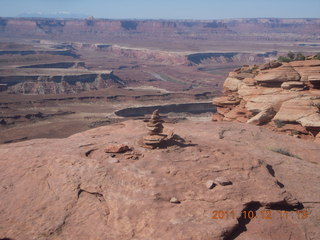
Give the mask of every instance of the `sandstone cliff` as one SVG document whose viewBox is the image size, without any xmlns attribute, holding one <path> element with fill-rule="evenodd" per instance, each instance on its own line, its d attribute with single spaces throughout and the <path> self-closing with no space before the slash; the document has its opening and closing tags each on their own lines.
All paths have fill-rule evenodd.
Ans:
<svg viewBox="0 0 320 240">
<path fill-rule="evenodd" d="M 283 131 L 299 137 L 310 135 L 316 137 L 320 130 L 320 60 L 308 60 L 306 61 L 296 61 L 288 63 L 271 62 L 260 66 L 243 67 L 230 73 L 224 84 L 224 96 L 214 99 L 213 103 L 217 106 L 218 112 L 212 119 L 219 120 L 245 122 L 258 125 L 267 125 L 278 131 Z"/>
<path fill-rule="evenodd" d="M 64 139 L 38 139 L 12 144 L 0 145 L 0 192 L 1 196 L 0 213 L 0 239 L 75 240 L 125 240 L 129 239 L 178 240 L 189 239 L 202 240 L 261 239 L 267 240 L 282 239 L 300 240 L 306 238 L 316 240 L 320 234 L 319 225 L 320 219 L 319 200 L 319 144 L 293 138 L 251 125 L 238 123 L 186 122 L 175 124 L 164 123 L 164 127 L 173 128 L 175 133 L 183 139 L 162 149 L 149 150 L 139 146 L 138 142 L 147 132 L 143 121 L 128 121 L 123 123 L 102 127 L 74 135 Z M 106 145 L 123 143 L 129 146 L 132 150 L 125 153 L 105 153 Z M 279 149 L 286 149 L 291 155 L 283 155 Z"/>
<path fill-rule="evenodd" d="M 179 46 L 179 41 L 183 40 L 200 42 L 214 40 L 224 40 L 226 39 L 236 41 L 247 40 L 285 40 L 296 41 L 298 40 L 317 41 L 320 33 L 319 26 L 320 19 L 239 19 L 223 20 L 201 21 L 186 21 L 178 20 L 174 21 L 156 20 L 106 20 L 102 19 L 82 20 L 48 19 L 8 18 L 0 18 L 0 28 L 1 36 L 8 38 L 43 39 L 58 39 L 62 41 L 75 41 L 113 43 L 133 43 L 142 42 L 148 40 L 159 46 L 176 44 L 174 45 Z M 188 45 L 186 49 L 191 49 Z"/>
<path fill-rule="evenodd" d="M 84 91 L 97 90 L 114 86 L 123 86 L 124 82 L 118 77 L 109 71 L 104 71 L 107 73 L 93 72 L 74 72 L 67 70 L 63 73 L 61 69 L 55 72 L 45 71 L 37 75 L 34 73 L 33 75 L 29 74 L 23 75 L 15 74 L 17 75 L 0 76 L 0 82 L 6 84 L 6 90 L 10 93 L 21 94 L 50 94 L 73 93 L 78 93 Z M 58 72 L 61 71 L 60 75 Z M 36 71 L 39 73 L 39 70 Z"/>
</svg>

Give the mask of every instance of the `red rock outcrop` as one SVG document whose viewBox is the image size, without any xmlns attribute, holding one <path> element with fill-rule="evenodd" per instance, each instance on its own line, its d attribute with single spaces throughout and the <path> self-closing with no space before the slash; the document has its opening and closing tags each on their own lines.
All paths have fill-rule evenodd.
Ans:
<svg viewBox="0 0 320 240">
<path fill-rule="evenodd" d="M 170 240 L 194 239 L 199 240 L 246 239 L 262 239 L 266 240 L 283 239 L 300 240 L 306 238 L 315 240 L 320 236 L 319 181 L 320 176 L 319 159 L 319 144 L 304 140 L 296 139 L 248 124 L 185 121 L 174 125 L 175 133 L 185 139 L 185 143 L 178 146 L 174 145 L 163 149 L 150 150 L 140 147 L 137 140 L 146 134 L 144 123 L 140 121 L 128 121 L 123 123 L 101 127 L 77 134 L 65 139 L 38 139 L 12 144 L 0 145 L 0 235 L 0 239 L 75 240 L 119 240 L 135 239 Z M 107 143 L 125 143 L 140 153 L 139 158 L 127 158 L 125 154 L 116 154 L 112 159 L 104 150 Z M 208 185 L 208 181 L 216 181 L 216 186 Z"/>
<path fill-rule="evenodd" d="M 218 116 L 214 116 L 214 120 L 238 121 L 241 122 L 247 121 L 249 123 L 257 125 L 268 125 L 274 127 L 274 129 L 287 132 L 292 135 L 304 135 L 309 133 L 315 137 L 320 131 L 320 115 L 319 111 L 320 101 L 320 60 L 308 60 L 306 61 L 296 61 L 288 63 L 271 62 L 261 66 L 243 67 L 230 73 L 224 84 L 224 96 L 214 99 L 213 102 L 217 107 Z"/>
</svg>

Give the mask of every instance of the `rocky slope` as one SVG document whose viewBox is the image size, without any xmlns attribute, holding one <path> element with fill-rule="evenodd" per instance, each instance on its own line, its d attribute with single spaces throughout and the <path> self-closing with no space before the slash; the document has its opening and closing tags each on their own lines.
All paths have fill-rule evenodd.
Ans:
<svg viewBox="0 0 320 240">
<path fill-rule="evenodd" d="M 318 228 L 320 220 L 319 199 L 320 194 L 319 183 L 320 174 L 318 154 L 320 149 L 318 144 L 275 133 L 267 129 L 240 123 L 192 122 L 188 121 L 177 124 L 164 123 L 164 128 L 173 129 L 178 136 L 163 149 L 148 150 L 140 147 L 139 140 L 148 132 L 143 121 L 128 121 L 123 123 L 106 126 L 77 134 L 65 139 L 39 139 L 0 146 L 0 192 L 1 196 L 0 213 L 0 239 L 35 239 L 39 240 L 62 239 L 102 239 L 178 239 L 197 239 L 201 240 L 226 239 L 289 239 L 294 240 L 309 239 L 316 240 L 320 233 Z M 105 153 L 106 146 L 113 151 L 115 144 L 127 144 L 132 150 L 125 153 Z M 291 155 L 283 155 L 279 149 L 286 149 Z"/>
<path fill-rule="evenodd" d="M 282 131 L 300 137 L 313 136 L 318 142 L 319 137 L 320 127 L 320 60 L 307 60 L 305 61 L 296 61 L 288 63 L 271 62 L 260 66 L 243 67 L 230 73 L 224 84 L 224 96 L 214 99 L 213 102 L 217 107 L 218 114 L 213 117 L 213 120 L 219 120 L 245 122 L 257 125 L 266 125 L 278 131 Z"/>
</svg>

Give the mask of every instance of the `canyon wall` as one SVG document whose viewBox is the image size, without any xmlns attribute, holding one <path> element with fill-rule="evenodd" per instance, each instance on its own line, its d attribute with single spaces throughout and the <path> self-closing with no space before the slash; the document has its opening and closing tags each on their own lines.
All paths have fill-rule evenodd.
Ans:
<svg viewBox="0 0 320 240">
<path fill-rule="evenodd" d="M 163 37 L 175 41 L 180 39 L 204 40 L 213 38 L 218 39 L 240 40 L 242 39 L 263 40 L 276 39 L 281 40 L 285 36 L 287 40 L 319 40 L 320 34 L 320 19 L 242 19 L 201 21 L 174 20 L 176 21 L 156 20 L 109 20 L 97 19 L 75 20 L 37 19 L 9 18 L 0 18 L 0 28 L 1 36 L 6 37 L 43 38 L 75 41 L 82 41 L 93 42 L 93 36 L 95 41 L 107 42 L 126 39 L 130 41 L 135 40 L 143 41 L 147 39 L 159 40 Z"/>
<path fill-rule="evenodd" d="M 65 75 L 61 74 L 53 75 L 36 75 L 14 76 L 0 76 L 0 82 L 6 85 L 6 89 L 9 93 L 36 94 L 51 94 L 72 93 L 76 93 L 84 91 L 96 90 L 113 86 L 121 86 L 124 84 L 123 81 L 111 72 L 103 74 L 98 73 Z"/>
</svg>

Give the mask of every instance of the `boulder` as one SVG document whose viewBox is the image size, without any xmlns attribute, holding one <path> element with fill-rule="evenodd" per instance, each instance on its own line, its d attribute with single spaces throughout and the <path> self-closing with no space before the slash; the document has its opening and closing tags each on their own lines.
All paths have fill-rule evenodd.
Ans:
<svg viewBox="0 0 320 240">
<path fill-rule="evenodd" d="M 301 97 L 297 97 L 287 101 L 283 102 L 279 110 L 273 119 L 273 120 L 277 120 L 285 122 L 298 122 L 299 119 L 306 117 L 317 112 L 318 111 L 317 107 L 316 107 L 311 104 L 315 101 L 310 100 L 313 98 L 310 96 L 303 96 Z M 320 102 L 320 98 L 318 101 Z"/>
<path fill-rule="evenodd" d="M 177 198 L 173 197 L 170 199 L 170 203 L 179 204 L 181 203 Z"/>
<path fill-rule="evenodd" d="M 320 128 L 320 114 L 318 113 L 313 113 L 315 114 L 308 115 L 298 119 L 297 122 L 301 124 L 302 126 L 307 127 L 313 127 Z"/>
<path fill-rule="evenodd" d="M 247 116 L 249 114 L 250 114 L 248 110 L 241 104 L 235 107 L 230 111 L 228 113 L 224 114 L 225 118 L 232 120 L 237 120 L 237 122 L 239 118 L 240 122 L 246 122 L 246 120 L 241 120 L 241 118 Z"/>
<path fill-rule="evenodd" d="M 216 185 L 214 181 L 212 180 L 208 180 L 206 183 L 206 187 L 209 189 L 211 189 L 215 187 Z"/>
<path fill-rule="evenodd" d="M 234 78 L 228 77 L 225 81 L 223 86 L 226 91 L 237 91 L 242 82 L 242 81 L 236 78 Z"/>
<path fill-rule="evenodd" d="M 297 81 L 299 81 L 301 77 L 300 76 L 300 75 L 293 67 L 288 64 L 287 64 L 280 67 L 274 69 L 266 70 L 261 71 L 255 78 L 256 81 L 259 82 L 266 83 L 271 82 L 269 83 L 276 82 Z"/>
<path fill-rule="evenodd" d="M 269 107 L 273 107 L 276 111 L 279 109 L 283 102 L 284 102 L 293 98 L 297 97 L 299 95 L 296 93 L 285 93 L 281 94 L 272 94 L 262 95 L 258 95 L 249 99 L 246 105 L 246 107 L 249 111 L 254 112 L 260 112 Z"/>
<path fill-rule="evenodd" d="M 130 150 L 129 146 L 124 144 L 111 144 L 107 146 L 106 145 L 105 152 L 108 153 L 123 153 Z"/>
<path fill-rule="evenodd" d="M 223 186 L 232 185 L 232 183 L 228 178 L 221 176 L 219 178 L 218 176 L 215 180 L 215 182 Z"/>
<path fill-rule="evenodd" d="M 268 123 L 275 115 L 276 113 L 276 111 L 271 107 L 262 111 L 247 121 L 247 123 L 256 125 L 260 125 Z"/>
</svg>

